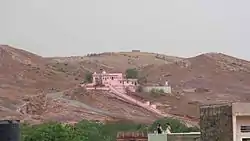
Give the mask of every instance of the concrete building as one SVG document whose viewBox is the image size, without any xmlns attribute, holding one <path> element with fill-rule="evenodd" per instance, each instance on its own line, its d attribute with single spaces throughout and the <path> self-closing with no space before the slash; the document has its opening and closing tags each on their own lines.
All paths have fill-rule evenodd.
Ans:
<svg viewBox="0 0 250 141">
<path fill-rule="evenodd" d="M 233 141 L 250 141 L 250 103 L 234 103 L 232 104 L 233 128 Z"/>
<path fill-rule="evenodd" d="M 172 89 L 170 85 L 169 86 L 168 81 L 166 81 L 164 86 L 144 86 L 143 89 L 144 92 L 151 92 L 152 90 L 161 91 L 168 94 L 172 93 Z"/>
<path fill-rule="evenodd" d="M 128 79 L 122 74 L 124 73 L 108 73 L 104 71 L 101 73 L 96 73 L 96 72 L 92 74 L 93 79 L 92 77 L 93 82 L 89 84 L 83 84 L 82 86 L 89 90 L 95 89 L 100 90 L 110 90 L 110 86 L 111 87 L 122 93 L 126 93 L 126 90 L 128 90 L 135 93 L 139 85 L 137 79 Z M 143 86 L 142 90 L 145 92 L 150 92 L 153 90 L 159 91 L 163 91 L 165 93 L 171 93 L 171 86 L 169 86 L 167 81 L 166 80 L 165 85 L 161 86 L 151 86 L 153 85 L 147 86 Z"/>
<path fill-rule="evenodd" d="M 189 133 L 172 133 L 156 134 L 148 134 L 148 141 L 200 141 L 200 132 L 191 132 Z"/>
<path fill-rule="evenodd" d="M 250 141 L 250 103 L 228 103 L 230 104 L 202 105 L 200 108 L 200 128 L 201 132 L 179 133 L 165 133 L 161 134 L 153 133 L 149 133 L 146 137 L 144 133 L 143 138 L 139 136 L 128 137 L 132 134 L 127 134 L 126 138 L 124 135 L 119 137 L 117 141 L 140 141 L 138 140 L 145 141 Z"/>
<path fill-rule="evenodd" d="M 207 105 L 201 106 L 200 110 L 200 116 L 201 140 L 204 141 L 250 141 L 250 103 L 230 103 L 232 104 L 211 105 Z"/>
<path fill-rule="evenodd" d="M 87 88 L 85 89 L 92 89 L 109 90 L 111 86 L 112 87 L 116 89 L 118 91 L 123 93 L 126 92 L 126 89 L 131 90 L 129 91 L 135 92 L 137 88 L 138 84 L 137 79 L 126 79 L 124 75 L 121 73 L 107 73 L 104 71 L 101 73 L 96 73 L 96 72 L 92 74 L 93 79 L 92 77 L 93 82 L 90 84 L 84 84 L 83 86 Z"/>
<path fill-rule="evenodd" d="M 88 90 L 101 90 L 108 91 L 114 94 L 115 94 L 116 97 L 121 98 L 128 101 L 133 103 L 152 112 L 160 116 L 167 116 L 159 110 L 158 111 L 157 106 L 149 101 L 145 102 L 143 102 L 132 97 L 128 95 L 127 96 L 127 91 L 135 92 L 138 86 L 138 84 L 137 79 L 126 79 L 123 75 L 122 73 L 107 73 L 104 71 L 101 73 L 96 73 L 96 72 L 92 74 L 93 80 L 93 82 L 88 84 L 82 84 L 81 86 L 87 89 Z"/>
<path fill-rule="evenodd" d="M 140 50 L 132 50 L 132 52 L 140 52 Z"/>
<path fill-rule="evenodd" d="M 120 132 L 117 134 L 117 138 L 116 141 L 200 141 L 200 132 L 180 133 L 170 133 L 156 134 L 152 133 L 150 134 L 139 132 Z"/>
</svg>

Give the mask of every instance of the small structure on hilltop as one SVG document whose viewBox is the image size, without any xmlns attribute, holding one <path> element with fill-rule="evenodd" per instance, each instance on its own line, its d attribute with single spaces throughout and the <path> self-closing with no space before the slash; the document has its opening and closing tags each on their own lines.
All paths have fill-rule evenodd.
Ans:
<svg viewBox="0 0 250 141">
<path fill-rule="evenodd" d="M 89 84 L 85 84 L 82 86 L 86 87 L 87 90 L 97 89 L 102 90 L 109 90 L 113 88 L 118 91 L 124 93 L 127 91 L 125 90 L 131 90 L 129 91 L 135 92 L 137 88 L 138 84 L 138 83 L 137 79 L 126 79 L 122 73 L 108 73 L 104 71 L 101 73 L 96 73 L 96 72 L 92 74 L 93 79 L 92 77 L 93 82 Z"/>
<path fill-rule="evenodd" d="M 157 91 L 170 94 L 171 92 L 172 94 L 172 89 L 168 82 L 169 81 L 165 81 L 165 85 L 159 86 L 151 86 L 153 85 L 148 86 L 144 86 L 143 89 L 144 92 L 148 92 Z"/>
<path fill-rule="evenodd" d="M 132 52 L 140 52 L 140 50 L 132 50 Z"/>
</svg>

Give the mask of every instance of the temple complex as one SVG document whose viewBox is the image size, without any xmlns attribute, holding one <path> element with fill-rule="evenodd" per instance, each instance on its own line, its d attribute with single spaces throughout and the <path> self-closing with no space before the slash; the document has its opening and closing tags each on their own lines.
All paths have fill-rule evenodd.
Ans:
<svg viewBox="0 0 250 141">
<path fill-rule="evenodd" d="M 111 88 L 109 87 L 111 87 L 118 91 L 123 93 L 127 90 L 134 92 L 136 91 L 138 84 L 137 79 L 129 79 L 125 78 L 125 76 L 121 73 L 107 73 L 104 71 L 101 73 L 93 73 L 92 77 L 93 82 L 89 84 L 87 84 L 83 85 L 87 88 L 86 89 L 92 90 L 90 89 L 110 90 Z"/>
</svg>

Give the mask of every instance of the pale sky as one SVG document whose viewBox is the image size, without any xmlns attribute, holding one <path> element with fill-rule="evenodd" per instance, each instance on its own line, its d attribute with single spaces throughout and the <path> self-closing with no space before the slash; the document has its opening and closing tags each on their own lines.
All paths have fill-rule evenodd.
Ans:
<svg viewBox="0 0 250 141">
<path fill-rule="evenodd" d="M 164 54 L 187 57 L 206 52 L 220 52 L 250 60 L 250 39 L 250 0 L 0 0 L 0 44 L 7 44 L 33 52 L 43 56 L 62 56 L 83 55 L 93 52 L 128 51 L 135 49 L 139 49 L 143 51 L 164 53 Z"/>
</svg>

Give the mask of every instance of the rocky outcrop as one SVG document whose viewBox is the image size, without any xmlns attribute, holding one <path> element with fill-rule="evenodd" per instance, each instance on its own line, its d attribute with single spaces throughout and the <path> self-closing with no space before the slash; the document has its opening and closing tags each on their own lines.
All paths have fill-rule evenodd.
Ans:
<svg viewBox="0 0 250 141">
<path fill-rule="evenodd" d="M 46 96 L 45 94 L 40 94 L 35 96 L 24 98 L 26 99 L 22 99 L 26 102 L 19 108 L 18 107 L 18 112 L 20 112 L 22 114 L 36 115 L 40 115 L 44 113 L 46 110 L 48 106 L 49 100 Z"/>
</svg>

